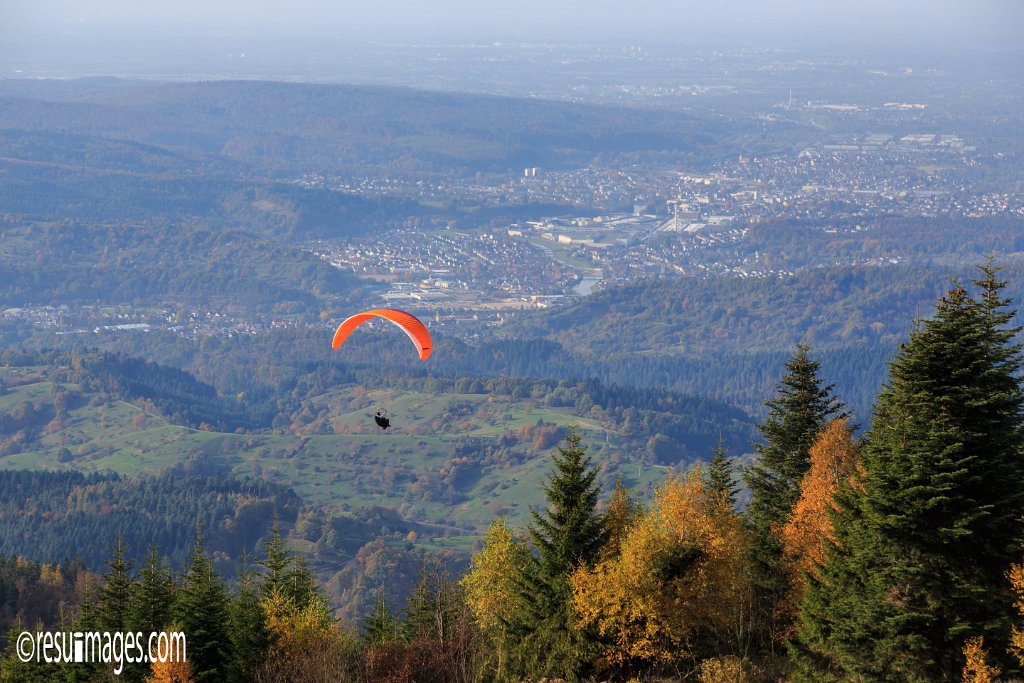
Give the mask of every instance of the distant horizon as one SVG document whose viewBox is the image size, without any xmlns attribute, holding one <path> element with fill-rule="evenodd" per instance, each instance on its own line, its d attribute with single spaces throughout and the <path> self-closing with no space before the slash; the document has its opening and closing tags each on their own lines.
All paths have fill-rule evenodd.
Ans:
<svg viewBox="0 0 1024 683">
<path fill-rule="evenodd" d="M 889 40 L 880 35 L 868 39 L 813 37 L 797 43 L 778 34 L 765 34 L 755 40 L 738 35 L 694 35 L 679 43 L 652 36 L 641 42 L 624 37 L 617 41 L 531 37 L 489 39 L 479 36 L 392 37 L 387 40 L 370 34 L 351 39 L 323 31 L 306 34 L 293 30 L 268 31 L 241 27 L 231 29 L 121 30 L 111 26 L 66 25 L 45 30 L 34 28 L 15 36 L 0 28 L 0 79 L 103 77 L 170 81 L 255 79 L 318 83 L 385 84 L 444 90 L 491 91 L 482 81 L 491 76 L 507 84 L 513 79 L 528 84 L 537 74 L 518 69 L 529 61 L 550 59 L 561 50 L 576 51 L 570 56 L 580 68 L 602 69 L 601 59 L 619 51 L 630 56 L 638 75 L 651 68 L 665 68 L 655 63 L 645 66 L 644 51 L 649 50 L 656 56 L 690 57 L 716 53 L 772 52 L 799 57 L 861 61 L 867 64 L 905 67 L 991 70 L 992 77 L 1017 80 L 1024 75 L 1024 46 L 982 43 L 967 34 L 938 43 Z M 444 86 L 434 81 L 421 82 L 419 78 L 428 73 L 442 78 Z M 475 60 L 472 84 L 465 70 L 466 60 Z M 549 55 L 529 53 L 535 48 L 551 48 Z M 486 51 L 501 53 L 496 61 Z"/>
<path fill-rule="evenodd" d="M 165 36 L 228 35 L 233 33 L 253 39 L 288 36 L 407 42 L 520 41 L 658 43 L 668 41 L 684 43 L 694 40 L 833 40 L 940 43 L 953 39 L 1011 46 L 1024 23 L 1024 6 L 1015 0 L 903 0 L 894 3 L 883 0 L 831 3 L 812 0 L 729 0 L 713 8 L 691 1 L 638 0 L 627 7 L 608 0 L 561 0 L 557 2 L 525 0 L 512 4 L 486 5 L 455 0 L 437 0 L 429 4 L 400 0 L 383 0 L 371 7 L 349 3 L 341 5 L 323 0 L 295 0 L 287 4 L 269 0 L 181 0 L 172 6 L 151 6 L 126 0 L 41 0 L 0 9 L 0 47 L 12 37 L 80 32 L 123 35 L 160 33 Z"/>
</svg>

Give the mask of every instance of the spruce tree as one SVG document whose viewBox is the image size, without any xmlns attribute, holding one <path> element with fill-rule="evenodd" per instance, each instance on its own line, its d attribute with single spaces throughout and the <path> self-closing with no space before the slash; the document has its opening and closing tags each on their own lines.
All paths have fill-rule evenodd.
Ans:
<svg viewBox="0 0 1024 683">
<path fill-rule="evenodd" d="M 238 594 L 230 603 L 228 619 L 228 628 L 231 647 L 231 665 L 228 672 L 228 680 L 234 683 L 241 683 L 252 680 L 253 674 L 266 654 L 270 639 L 254 576 L 250 569 L 247 556 L 243 555 L 243 560 L 239 580 Z"/>
<path fill-rule="evenodd" d="M 606 538 L 601 517 L 595 511 L 601 487 L 595 482 L 599 470 L 592 466 L 581 436 L 573 427 L 565 441 L 566 445 L 558 447 L 553 459 L 555 469 L 547 483 L 543 487 L 549 506 L 543 513 L 531 508 L 532 523 L 527 530 L 538 554 L 537 562 L 544 585 L 560 589 L 568 587 L 568 576 L 581 562 L 592 563 Z"/>
<path fill-rule="evenodd" d="M 256 561 L 262 568 L 260 576 L 262 582 L 260 587 L 262 597 L 267 597 L 275 591 L 283 594 L 287 587 L 289 575 L 291 571 L 293 554 L 288 549 L 281 533 L 279 519 L 275 516 L 270 539 L 264 542 L 264 558 Z"/>
<path fill-rule="evenodd" d="M 739 490 L 734 474 L 734 469 L 732 461 L 721 437 L 719 437 L 718 443 L 712 450 L 713 457 L 709 462 L 705 472 L 705 479 L 708 490 L 723 501 L 729 508 L 734 508 L 736 503 L 736 497 Z"/>
<path fill-rule="evenodd" d="M 144 566 L 140 569 L 138 580 L 132 586 L 124 630 L 147 634 L 160 631 L 168 626 L 171 620 L 175 596 L 175 589 L 171 572 L 163 563 L 156 548 L 152 545 Z M 129 683 L 145 681 L 150 673 L 150 667 L 144 663 L 126 664 L 118 679 Z"/>
<path fill-rule="evenodd" d="M 176 623 L 187 638 L 188 660 L 197 681 L 223 681 L 228 670 L 230 641 L 228 631 L 228 611 L 229 599 L 222 581 L 205 554 L 200 531 L 197 524 L 196 536 L 192 552 L 185 568 L 182 588 L 178 594 L 174 610 Z"/>
<path fill-rule="evenodd" d="M 424 638 L 444 643 L 452 640 L 464 610 L 464 599 L 458 586 L 448 575 L 437 560 L 427 560 L 420 566 L 419 579 L 402 612 L 400 631 L 402 637 L 407 641 Z"/>
<path fill-rule="evenodd" d="M 129 606 L 128 622 L 130 629 L 145 632 L 159 632 L 171 622 L 175 593 L 173 577 L 169 568 L 163 562 L 156 547 L 151 546 L 144 566 L 139 570 L 138 582 L 134 585 Z"/>
<path fill-rule="evenodd" d="M 55 678 L 55 673 L 75 673 L 73 669 L 69 669 L 68 665 L 61 665 L 33 659 L 24 663 L 18 655 L 17 640 L 22 631 L 36 632 L 45 630 L 42 623 L 37 623 L 33 630 L 19 620 L 9 626 L 5 638 L 7 642 L 0 660 L 0 683 L 51 683 Z M 79 669 L 85 668 L 85 665 L 78 665 Z M 89 667 L 95 669 L 98 667 Z"/>
<path fill-rule="evenodd" d="M 371 647 L 377 647 L 388 644 L 394 641 L 398 634 L 398 622 L 392 614 L 388 598 L 385 589 L 380 588 L 373 609 L 363 620 L 362 633 L 365 643 Z"/>
<path fill-rule="evenodd" d="M 264 545 L 265 558 L 256 562 L 264 568 L 261 574 L 262 583 L 260 589 L 261 596 L 266 597 L 276 593 L 292 602 L 299 609 L 305 608 L 312 598 L 319 594 L 315 578 L 302 557 L 298 556 L 288 548 L 281 532 L 279 521 L 275 519 L 271 532 L 271 537 Z"/>
<path fill-rule="evenodd" d="M 823 386 L 818 376 L 819 363 L 810 359 L 807 345 L 798 345 L 796 353 L 786 364 L 786 373 L 777 386 L 777 397 L 767 401 L 768 415 L 758 427 L 764 442 L 755 446 L 756 462 L 744 471 L 743 476 L 752 494 L 747 514 L 751 535 L 750 551 L 755 595 L 754 627 L 760 650 L 770 661 L 789 633 L 792 617 L 785 612 L 786 596 L 792 584 L 782 560 L 783 545 L 779 533 L 786 523 L 799 496 L 801 482 L 810 465 L 810 447 L 830 419 L 844 415 L 841 404 L 832 396 L 833 385 Z"/>
<path fill-rule="evenodd" d="M 521 672 L 531 677 L 554 676 L 575 680 L 584 675 L 592 662 L 595 645 L 593 635 L 578 629 L 571 601 L 570 574 L 581 564 L 593 564 L 607 536 L 602 517 L 594 511 L 601 488 L 596 482 L 597 469 L 592 467 L 579 433 L 573 428 L 553 458 L 554 470 L 544 488 L 549 507 L 543 512 L 531 510 L 532 522 L 528 530 L 537 555 L 531 556 L 520 587 L 522 610 L 510 624 L 509 633 Z"/>
<path fill-rule="evenodd" d="M 124 558 L 127 550 L 122 538 L 119 537 L 116 542 L 112 559 L 107 562 L 108 569 L 103 586 L 99 589 L 97 606 L 98 626 L 104 631 L 125 631 L 129 624 L 129 607 L 135 587 L 131 574 L 131 564 Z"/>
<path fill-rule="evenodd" d="M 1017 374 L 1021 366 L 1020 346 L 1013 341 L 1017 332 L 994 267 L 986 265 L 977 284 L 981 297 L 971 297 L 963 287 L 955 287 L 939 302 L 934 318 L 920 324 L 890 364 L 890 379 L 879 397 L 863 455 L 860 479 L 836 497 L 835 542 L 827 548 L 819 576 L 808 584 L 801 606 L 799 638 L 792 653 L 804 679 L 959 681 L 964 663 L 963 648 L 968 639 L 982 636 L 992 655 L 1010 676 L 1019 669 L 1006 653 L 1014 612 L 1014 597 L 1005 574 L 1020 552 L 1024 511 L 1024 459 L 1022 453 L 1024 394 Z"/>
</svg>

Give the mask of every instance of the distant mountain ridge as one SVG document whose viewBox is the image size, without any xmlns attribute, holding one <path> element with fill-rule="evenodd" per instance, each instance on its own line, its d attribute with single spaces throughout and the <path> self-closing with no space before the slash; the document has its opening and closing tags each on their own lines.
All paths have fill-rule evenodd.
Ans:
<svg viewBox="0 0 1024 683">
<path fill-rule="evenodd" d="M 0 84 L 0 129 L 96 136 L 221 157 L 269 174 L 336 173 L 389 169 L 395 172 L 456 172 L 517 170 L 526 165 L 555 167 L 584 164 L 600 154 L 657 151 L 680 153 L 697 162 L 720 143 L 721 125 L 675 113 L 485 95 L 441 93 L 382 86 L 324 85 L 255 81 L 224 81 L 142 84 L 128 81 L 121 87 L 95 87 L 94 82 L 56 81 L 46 86 L 36 81 L 5 81 Z"/>
</svg>

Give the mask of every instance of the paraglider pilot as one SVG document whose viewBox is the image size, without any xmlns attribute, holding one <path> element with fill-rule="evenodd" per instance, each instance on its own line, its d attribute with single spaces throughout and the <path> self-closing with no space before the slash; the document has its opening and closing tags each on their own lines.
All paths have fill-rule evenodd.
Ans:
<svg viewBox="0 0 1024 683">
<path fill-rule="evenodd" d="M 382 430 L 386 430 L 390 425 L 390 421 L 381 411 L 377 411 L 374 417 L 376 423 Z"/>
</svg>

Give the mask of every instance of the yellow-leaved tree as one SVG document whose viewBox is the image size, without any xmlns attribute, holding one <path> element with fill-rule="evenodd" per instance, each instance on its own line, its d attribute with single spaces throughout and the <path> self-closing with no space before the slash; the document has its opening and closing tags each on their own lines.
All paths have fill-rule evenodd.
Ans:
<svg viewBox="0 0 1024 683">
<path fill-rule="evenodd" d="M 967 640 L 962 651 L 965 657 L 965 664 L 962 674 L 962 683 L 994 683 L 1002 672 L 1000 668 L 987 664 L 988 651 L 984 648 L 984 640 L 982 636 L 975 636 Z"/>
<path fill-rule="evenodd" d="M 151 666 L 151 674 L 147 681 L 149 683 L 194 683 L 195 679 L 192 673 L 192 669 L 188 662 L 170 661 L 164 662 L 154 661 Z"/>
<path fill-rule="evenodd" d="M 608 666 L 619 666 L 629 663 L 667 663 L 679 660 L 697 661 L 711 652 L 734 649 L 738 633 L 741 638 L 750 608 L 749 579 L 742 556 L 743 534 L 739 516 L 717 496 L 707 490 L 699 467 L 682 476 L 673 473 L 656 492 L 651 508 L 639 515 L 623 536 L 618 554 L 601 560 L 593 569 L 579 568 L 571 577 L 574 605 L 583 626 L 596 628 L 609 644 L 604 654 Z"/>
<path fill-rule="evenodd" d="M 1024 616 L 1024 565 L 1018 564 L 1013 564 L 1008 574 L 1012 590 L 1016 596 L 1015 606 L 1021 615 Z M 1012 627 L 1010 646 L 1010 651 L 1015 655 L 1022 665 L 1024 665 L 1024 631 L 1016 626 Z"/>
<path fill-rule="evenodd" d="M 506 625 L 520 607 L 517 582 L 528 561 L 528 551 L 523 541 L 515 536 L 503 517 L 498 517 L 489 527 L 481 551 L 473 556 L 469 570 L 460 582 L 465 594 L 465 599 L 475 623 L 489 643 L 485 665 L 499 681 L 507 674 L 506 647 Z"/>
<path fill-rule="evenodd" d="M 266 659 L 253 674 L 257 683 L 284 682 L 300 683 L 333 680 L 348 680 L 354 677 L 356 644 L 353 637 L 342 630 L 332 617 L 329 605 L 319 596 L 312 597 L 304 607 L 300 607 L 276 590 L 260 602 L 272 643 Z"/>
</svg>

